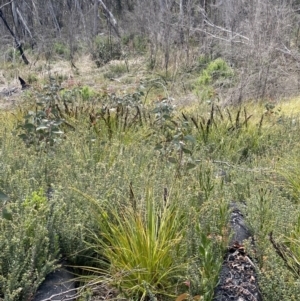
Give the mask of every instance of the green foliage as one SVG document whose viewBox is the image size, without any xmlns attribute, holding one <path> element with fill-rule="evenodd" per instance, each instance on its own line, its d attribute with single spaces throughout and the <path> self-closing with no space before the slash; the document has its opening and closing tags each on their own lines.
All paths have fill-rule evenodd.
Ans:
<svg viewBox="0 0 300 301">
<path fill-rule="evenodd" d="M 227 86 L 227 87 L 231 85 L 233 77 L 234 77 L 234 73 L 232 69 L 221 57 L 207 64 L 206 68 L 201 71 L 196 89 L 197 94 L 200 96 L 201 100 L 211 100 L 216 94 L 216 88 L 223 87 Z"/>
<path fill-rule="evenodd" d="M 293 228 L 290 233 L 284 236 L 284 238 L 283 243 L 275 242 L 273 237 L 273 245 L 277 252 L 283 260 L 284 263 L 287 268 L 292 272 L 294 277 L 299 280 L 300 278 L 300 241 L 299 237 L 300 233 L 300 215 L 298 215 L 298 217 Z"/>
<path fill-rule="evenodd" d="M 122 36 L 122 42 L 124 46 L 128 47 L 128 49 L 131 53 L 133 51 L 138 54 L 142 54 L 146 52 L 147 48 L 147 39 L 143 36 L 136 34 L 132 34 L 130 35 L 126 35 Z"/>
<path fill-rule="evenodd" d="M 53 50 L 55 54 L 60 56 L 61 57 L 65 58 L 69 58 L 70 54 L 70 50 L 68 49 L 67 45 L 66 45 L 62 42 L 55 42 L 53 45 Z"/>
<path fill-rule="evenodd" d="M 147 122 L 147 120 L 142 120 L 145 115 L 144 107 L 142 103 L 142 97 L 145 93 L 141 90 L 137 90 L 136 92 L 123 95 L 124 96 L 118 96 L 115 94 L 105 95 L 105 105 L 95 113 L 90 114 L 90 120 L 96 136 L 98 139 L 102 139 L 105 144 L 107 140 L 111 141 L 113 137 L 118 137 L 125 144 L 128 140 L 132 141 L 136 128 L 142 128 L 143 124 Z"/>
<path fill-rule="evenodd" d="M 70 129 L 75 130 L 75 128 L 69 123 L 65 119 L 66 116 L 75 115 L 74 110 L 69 109 L 67 102 L 76 102 L 73 98 L 74 95 L 79 94 L 82 101 L 87 101 L 95 94 L 89 87 L 84 87 L 75 93 L 72 91 L 68 91 L 60 93 L 60 86 L 55 79 L 49 77 L 49 86 L 44 86 L 42 92 L 37 92 L 33 95 L 30 94 L 26 96 L 29 100 L 28 107 L 30 108 L 23 116 L 22 120 L 18 121 L 17 133 L 21 133 L 18 135 L 28 147 L 33 146 L 36 151 L 46 151 L 53 150 L 57 144 L 61 143 L 63 138 L 65 138 L 65 131 Z M 63 104 L 64 108 L 60 108 Z"/>
<path fill-rule="evenodd" d="M 111 79 L 116 78 L 114 77 L 119 77 L 125 73 L 128 72 L 128 66 L 124 63 L 114 63 L 109 66 L 109 71 L 103 74 L 104 78 Z"/>
<path fill-rule="evenodd" d="M 35 192 L 23 202 L 9 203 L 2 208 L 2 217 L 0 220 L 0 246 L 1 250 L 0 259 L 0 296 L 4 298 L 3 300 L 11 301 L 18 300 L 28 300 L 32 295 L 48 273 L 52 271 L 56 266 L 56 261 L 58 254 L 58 243 L 57 236 L 52 232 L 53 220 L 50 212 L 51 208 L 47 202 L 42 190 Z"/>
<path fill-rule="evenodd" d="M 98 207 L 99 217 L 100 233 L 95 233 L 95 248 L 101 257 L 102 255 L 109 263 L 109 276 L 112 280 L 112 284 L 118 288 L 126 296 L 135 296 L 143 301 L 148 294 L 148 288 L 154 295 L 169 295 L 176 284 L 176 280 L 184 270 L 184 266 L 180 259 L 185 257 L 184 250 L 182 243 L 185 227 L 184 215 L 179 211 L 175 201 L 168 200 L 168 204 L 161 206 L 157 205 L 157 200 L 153 199 L 151 193 L 146 196 L 145 204 L 145 208 L 137 208 L 135 203 L 132 208 L 128 207 L 121 212 L 111 205 L 106 210 L 101 206 Z"/>
<path fill-rule="evenodd" d="M 145 36 L 135 35 L 133 40 L 133 44 L 135 51 L 140 54 L 145 53 L 145 52 L 147 48 L 147 38 Z"/>
<path fill-rule="evenodd" d="M 189 258 L 186 276 L 189 283 L 189 293 L 191 296 L 200 295 L 205 300 L 212 300 L 214 289 L 217 284 L 220 271 L 223 260 L 223 256 L 229 242 L 228 215 L 228 203 L 221 198 L 217 191 L 222 191 L 222 186 L 219 186 L 219 181 L 213 175 L 212 168 L 214 167 L 208 163 L 200 163 L 193 171 L 193 177 L 198 179 L 195 189 L 195 193 L 190 200 L 189 216 L 187 231 L 186 235 L 188 259 Z"/>
<path fill-rule="evenodd" d="M 295 224 L 288 238 L 289 239 L 291 243 L 289 246 L 290 250 L 295 254 L 298 261 L 298 269 L 300 266 L 300 243 L 299 239 L 300 235 L 300 215 L 299 213 Z M 300 276 L 299 273 L 298 274 L 298 276 Z"/>
<path fill-rule="evenodd" d="M 197 143 L 198 147 L 202 149 L 209 158 L 215 159 L 230 158 L 230 162 L 241 162 L 251 160 L 254 156 L 259 155 L 264 153 L 267 147 L 273 143 L 272 136 L 269 135 L 269 128 L 262 132 L 260 129 L 263 126 L 261 117 L 259 125 L 249 122 L 253 116 L 248 114 L 246 107 L 244 109 L 240 108 L 231 112 L 228 108 L 224 113 L 217 105 L 212 105 L 209 114 L 205 115 L 208 117 L 200 116 L 191 116 L 186 118 L 187 121 L 190 127 L 193 126 L 197 129 L 193 136 Z"/>
<path fill-rule="evenodd" d="M 92 99 L 92 98 L 95 94 L 95 93 L 91 88 L 87 86 L 82 86 L 84 87 L 80 88 L 80 93 L 83 101 L 88 101 Z"/>
<path fill-rule="evenodd" d="M 122 57 L 121 45 L 119 41 L 107 38 L 104 38 L 99 36 L 95 38 L 93 47 L 92 54 L 93 59 L 98 67 L 100 67 L 106 64 L 112 60 L 118 60 Z"/>
<path fill-rule="evenodd" d="M 60 142 L 62 137 L 64 133 L 60 128 L 63 122 L 64 121 L 52 114 L 50 116 L 50 109 L 47 113 L 47 109 L 43 108 L 41 110 L 35 111 L 29 111 L 27 115 L 24 118 L 24 123 L 20 123 L 18 127 L 22 132 L 19 136 L 29 148 L 32 144 L 36 150 L 40 150 L 47 149 L 54 146 L 55 144 Z"/>
<path fill-rule="evenodd" d="M 295 202 L 299 203 L 300 197 L 300 163 L 299 159 L 298 154 L 294 154 L 296 155 L 291 155 L 286 159 L 282 160 L 279 165 L 278 172 L 280 176 L 282 176 L 286 184 L 286 188 L 288 188 L 290 194 Z"/>
<path fill-rule="evenodd" d="M 202 55 L 200 56 L 199 57 L 197 63 L 197 64 L 200 69 L 201 70 L 206 68 L 207 66 L 211 61 L 210 57 L 207 55 Z"/>
<path fill-rule="evenodd" d="M 17 57 L 16 54 L 16 50 L 13 48 L 8 48 L 5 53 L 5 61 L 10 62 L 11 62 L 15 61 Z"/>
<path fill-rule="evenodd" d="M 99 95 L 95 92 L 95 90 L 87 86 L 82 86 L 84 87 L 77 87 L 69 89 L 64 89 L 60 91 L 57 91 L 56 96 L 56 102 L 59 106 L 58 107 L 63 114 L 65 113 L 66 115 L 74 117 L 76 108 L 77 106 L 77 111 L 81 105 L 81 109 L 83 105 L 84 106 L 96 100 Z"/>
<path fill-rule="evenodd" d="M 233 71 L 228 65 L 222 58 L 219 58 L 209 63 L 207 67 L 204 71 L 203 74 L 207 75 L 209 76 L 211 80 L 225 79 L 233 76 L 234 75 Z M 200 75 L 199 79 L 200 85 L 201 83 L 201 77 Z"/>
<path fill-rule="evenodd" d="M 281 301 L 297 301 L 299 298 L 300 290 L 300 286 L 299 281 L 296 281 L 289 276 L 286 272 L 286 268 L 276 261 L 273 254 L 272 255 L 266 252 L 266 255 L 270 255 L 272 256 L 268 256 L 268 261 L 273 264 L 270 266 L 261 273 L 259 279 L 260 288 L 263 296 L 267 296 L 268 300 Z"/>
<path fill-rule="evenodd" d="M 32 73 L 30 73 L 27 78 L 28 84 L 32 84 L 38 81 L 37 75 Z"/>
<path fill-rule="evenodd" d="M 208 238 L 206 233 L 198 227 L 199 242 L 198 249 L 198 257 L 195 264 L 196 264 L 198 271 L 198 277 L 196 284 L 198 287 L 197 291 L 203 298 L 203 300 L 212 300 L 214 293 L 214 289 L 218 281 L 222 263 L 221 257 L 224 250 L 219 248 L 219 252 L 216 252 L 215 248 L 219 246 L 209 237 Z"/>
<path fill-rule="evenodd" d="M 198 295 L 202 296 L 203 300 L 212 300 L 214 293 L 214 289 L 217 284 L 223 260 L 223 256 L 229 242 L 228 215 L 228 204 L 222 200 L 217 200 L 212 198 L 204 201 L 201 197 L 200 205 L 194 204 L 193 209 L 198 213 L 194 216 L 197 219 L 191 218 L 189 222 L 187 237 L 188 247 L 188 253 L 192 259 L 189 262 L 187 273 L 187 278 L 189 282 L 189 293 L 193 296 Z M 200 189 L 202 186 L 201 182 L 198 184 Z M 207 169 L 206 174 L 208 174 L 209 169 Z M 201 169 L 205 169 L 203 165 Z"/>
<path fill-rule="evenodd" d="M 87 277 L 94 283 L 112 283 L 128 299 L 148 298 L 154 300 L 167 300 L 187 290 L 180 283 L 187 279 L 191 281 L 189 296 L 199 295 L 210 301 L 225 249 L 229 240 L 228 217 L 228 203 L 232 200 L 245 202 L 245 218 L 255 235 L 256 252 L 252 260 L 258 260 L 263 294 L 267 300 L 296 300 L 299 292 L 294 276 L 272 248 L 268 239 L 269 232 L 273 231 L 292 252 L 289 262 L 297 266 L 298 242 L 296 225 L 298 218 L 298 195 L 294 193 L 289 178 L 297 178 L 297 153 L 299 146 L 299 123 L 297 117 L 289 118 L 276 108 L 268 106 L 263 114 L 261 108 L 222 108 L 215 105 L 194 107 L 192 112 L 181 112 L 171 104 L 165 85 L 156 79 L 144 85 L 148 89 L 163 87 L 166 97 L 161 103 L 149 104 L 143 88 L 125 95 L 104 93 L 98 94 L 88 87 L 60 90 L 59 82 L 53 80 L 47 88 L 25 95 L 28 108 L 15 110 L 13 114 L 0 112 L 0 220 L 1 274 L 0 298 L 8 300 L 27 300 L 45 274 L 55 266 L 55 260 L 62 256 L 75 265 L 85 266 L 90 273 Z M 49 133 L 57 120 L 63 121 L 57 127 L 65 133 L 58 137 L 64 139 L 51 146 Z M 39 151 L 22 143 L 17 134 L 24 134 Z M 46 200 L 39 187 L 54 189 L 51 198 Z M 26 123 L 34 125 L 34 130 L 26 129 Z M 31 257 L 39 268 L 33 269 Z M 275 286 L 280 298 L 271 290 Z M 49 126 L 37 131 L 38 125 Z M 90 201 L 80 191 L 84 191 Z"/>
<path fill-rule="evenodd" d="M 178 175 L 187 170 L 195 168 L 197 163 L 192 155 L 195 147 L 196 141 L 195 137 L 191 133 L 191 125 L 183 113 L 183 120 L 175 118 L 174 111 L 175 108 L 167 102 L 162 102 L 157 104 L 152 112 L 155 114 L 155 125 L 159 127 L 156 138 L 158 141 L 155 147 L 156 150 L 171 163 L 177 165 Z"/>
</svg>

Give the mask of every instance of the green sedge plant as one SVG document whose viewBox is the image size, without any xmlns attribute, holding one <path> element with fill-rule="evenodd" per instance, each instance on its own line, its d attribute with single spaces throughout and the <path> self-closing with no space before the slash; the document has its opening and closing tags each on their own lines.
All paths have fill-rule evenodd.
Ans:
<svg viewBox="0 0 300 301">
<path fill-rule="evenodd" d="M 174 295 L 176 284 L 179 278 L 183 277 L 186 267 L 182 260 L 185 256 L 184 236 L 185 230 L 185 221 L 184 216 L 177 207 L 169 198 L 164 205 L 159 205 L 159 201 L 154 198 L 150 191 L 146 196 L 144 201 L 139 205 L 133 197 L 132 202 L 121 208 L 117 206 L 108 204 L 102 205 L 94 199 L 88 198 L 96 209 L 96 217 L 99 223 L 99 232 L 91 233 L 94 240 L 93 247 L 98 255 L 98 265 L 99 269 L 93 269 L 93 272 L 98 272 L 100 282 L 109 279 L 110 284 L 116 288 L 123 297 L 130 298 L 137 300 L 144 300 L 152 296 L 165 296 L 167 298 Z M 103 266 L 105 266 L 106 272 L 104 272 Z"/>
</svg>

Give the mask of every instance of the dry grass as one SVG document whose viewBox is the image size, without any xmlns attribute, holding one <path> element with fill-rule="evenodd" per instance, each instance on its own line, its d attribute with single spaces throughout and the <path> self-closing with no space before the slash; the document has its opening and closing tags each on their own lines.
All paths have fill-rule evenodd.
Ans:
<svg viewBox="0 0 300 301">
<path fill-rule="evenodd" d="M 132 92 L 139 88 L 140 84 L 153 81 L 161 82 L 153 88 L 150 83 L 147 89 L 147 102 L 160 101 L 165 98 L 169 98 L 170 102 L 179 107 L 186 108 L 190 111 L 207 104 L 201 102 L 193 91 L 192 87 L 198 76 L 197 74 L 185 74 L 179 64 L 179 60 L 187 65 L 191 62 L 195 62 L 197 56 L 194 52 L 189 63 L 182 57 L 175 55 L 170 63 L 169 70 L 167 76 L 164 72 L 150 71 L 147 66 L 147 58 L 143 57 L 130 58 L 127 60 L 114 60 L 99 69 L 89 55 L 82 55 L 75 60 L 73 65 L 68 61 L 61 60 L 57 61 L 49 62 L 42 60 L 35 61 L 31 58 L 32 65 L 28 67 L 20 63 L 2 64 L 0 75 L 0 91 L 14 87 L 18 87 L 18 93 L 6 97 L 0 96 L 0 108 L 6 110 L 12 108 L 19 102 L 20 96 L 20 85 L 17 77 L 20 76 L 26 80 L 34 79 L 33 86 L 39 87 L 48 82 L 50 76 L 59 78 L 62 83 L 62 87 L 69 89 L 85 86 L 88 86 L 97 92 L 103 93 L 115 93 L 121 95 Z M 292 116 L 300 112 L 300 98 L 294 98 L 289 100 L 284 100 L 274 103 L 275 109 L 267 112 L 265 103 L 251 102 L 247 103 L 247 109 L 258 119 L 254 121 L 259 122 L 260 115 L 265 114 L 265 118 L 271 120 L 277 113 Z M 106 73 L 114 75 L 113 71 L 126 66 L 125 71 L 110 77 L 105 75 Z"/>
</svg>

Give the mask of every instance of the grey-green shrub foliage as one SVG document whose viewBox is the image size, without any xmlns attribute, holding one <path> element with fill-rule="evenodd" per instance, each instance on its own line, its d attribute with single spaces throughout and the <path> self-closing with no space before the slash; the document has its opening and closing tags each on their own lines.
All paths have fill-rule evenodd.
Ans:
<svg viewBox="0 0 300 301">
<path fill-rule="evenodd" d="M 2 216 L 0 220 L 0 298 L 6 301 L 23 300 L 28 300 L 33 294 L 46 275 L 55 268 L 56 257 L 58 256 L 58 250 L 57 237 L 52 230 L 54 220 L 52 215 L 50 206 L 42 190 L 35 192 L 23 201 L 18 201 L 14 203 L 8 204 L 2 209 Z"/>
<path fill-rule="evenodd" d="M 57 187 L 58 192 L 53 194 L 48 200 L 43 190 L 35 191 L 28 197 L 25 200 L 11 201 L 2 208 L 2 215 L 0 219 L 0 300 L 9 301 L 22 300 L 29 300 L 34 294 L 46 276 L 58 266 L 59 259 L 63 256 L 72 264 L 85 264 L 84 260 L 91 255 L 89 248 L 87 248 L 85 242 L 87 239 L 87 228 L 92 229 L 94 225 L 88 221 L 90 217 L 88 208 L 79 202 L 77 193 L 73 194 L 70 190 L 67 200 Z"/>
</svg>

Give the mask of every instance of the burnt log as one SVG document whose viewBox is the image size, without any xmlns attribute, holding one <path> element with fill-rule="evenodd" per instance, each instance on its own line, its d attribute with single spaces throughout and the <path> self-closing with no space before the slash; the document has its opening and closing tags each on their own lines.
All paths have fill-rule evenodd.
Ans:
<svg viewBox="0 0 300 301">
<path fill-rule="evenodd" d="M 254 241 L 250 231 L 247 227 L 244 220 L 244 216 L 238 207 L 236 203 L 232 203 L 231 208 L 230 225 L 233 235 L 226 253 L 224 259 L 217 287 L 215 289 L 213 301 L 226 301 L 230 300 L 235 301 L 262 301 L 262 298 L 258 283 L 258 279 L 256 271 L 256 267 L 250 256 L 247 253 L 243 244 L 244 240 L 250 240 L 253 248 L 254 246 Z"/>
<path fill-rule="evenodd" d="M 19 76 L 18 78 L 20 82 L 22 89 L 23 90 L 30 88 L 30 85 L 26 83 L 24 79 L 23 79 Z"/>
</svg>

